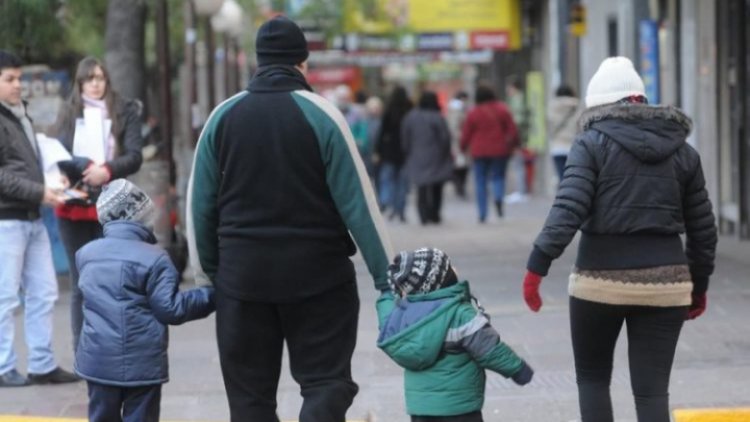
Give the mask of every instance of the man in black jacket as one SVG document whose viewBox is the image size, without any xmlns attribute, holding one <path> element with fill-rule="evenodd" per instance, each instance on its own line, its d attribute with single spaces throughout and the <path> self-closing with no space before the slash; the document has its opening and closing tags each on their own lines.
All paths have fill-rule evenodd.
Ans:
<svg viewBox="0 0 750 422">
<path fill-rule="evenodd" d="M 12 387 L 33 384 L 61 383 L 77 381 L 77 377 L 57 366 L 51 347 L 54 303 L 57 298 L 57 285 L 53 266 L 49 239 L 40 214 L 40 205 L 59 206 L 64 200 L 62 194 L 44 186 L 39 150 L 30 120 L 26 113 L 25 105 L 21 100 L 21 61 L 13 54 L 0 50 L 0 240 L 0 340 L 0 387 Z M 26 339 L 29 352 L 27 379 L 16 370 L 16 357 L 13 350 L 14 328 L 14 311 L 19 305 L 19 291 L 23 291 L 24 298 Z"/>
</svg>

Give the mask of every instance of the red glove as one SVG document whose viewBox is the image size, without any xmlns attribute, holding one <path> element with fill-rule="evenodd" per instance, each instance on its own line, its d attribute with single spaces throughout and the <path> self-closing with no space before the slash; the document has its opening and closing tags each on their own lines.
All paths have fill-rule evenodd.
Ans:
<svg viewBox="0 0 750 422">
<path fill-rule="evenodd" d="M 527 271 L 523 283 L 523 294 L 528 307 L 534 312 L 538 312 L 542 305 L 542 301 L 538 291 L 543 277 L 530 271 Z"/>
<path fill-rule="evenodd" d="M 707 304 L 707 300 L 706 293 L 699 294 L 693 293 L 692 296 L 692 302 L 689 307 L 688 312 L 687 319 L 691 320 L 697 318 L 705 312 Z"/>
</svg>

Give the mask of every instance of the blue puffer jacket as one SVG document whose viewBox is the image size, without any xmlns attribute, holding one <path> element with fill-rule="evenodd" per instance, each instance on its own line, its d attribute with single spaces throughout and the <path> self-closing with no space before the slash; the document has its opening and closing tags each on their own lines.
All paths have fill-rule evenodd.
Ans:
<svg viewBox="0 0 750 422">
<path fill-rule="evenodd" d="M 84 321 L 75 359 L 75 372 L 84 379 L 108 385 L 129 386 L 160 384 L 168 381 L 168 324 L 175 325 L 207 316 L 214 310 L 213 288 L 205 287 L 183 292 L 178 291 L 178 275 L 166 252 L 155 244 L 156 240 L 152 232 L 141 224 L 128 221 L 113 221 L 104 225 L 104 238 L 90 242 L 76 253 L 76 262 L 80 274 L 79 285 L 82 292 Z"/>
</svg>

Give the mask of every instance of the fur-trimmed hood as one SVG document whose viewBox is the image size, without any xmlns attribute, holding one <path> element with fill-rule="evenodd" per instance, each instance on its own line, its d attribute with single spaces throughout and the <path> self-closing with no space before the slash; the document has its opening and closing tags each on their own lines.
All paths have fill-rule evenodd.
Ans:
<svg viewBox="0 0 750 422">
<path fill-rule="evenodd" d="M 680 109 L 670 106 L 654 106 L 639 104 L 609 104 L 590 108 L 583 112 L 579 120 L 579 131 L 595 130 L 608 136 L 640 160 L 644 162 L 659 162 L 669 157 L 683 145 L 692 128 L 692 121 Z"/>
</svg>

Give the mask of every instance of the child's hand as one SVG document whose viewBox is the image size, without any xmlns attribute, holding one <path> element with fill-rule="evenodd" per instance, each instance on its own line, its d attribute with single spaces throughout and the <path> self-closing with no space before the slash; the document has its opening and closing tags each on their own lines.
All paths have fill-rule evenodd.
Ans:
<svg viewBox="0 0 750 422">
<path fill-rule="evenodd" d="M 534 373 L 533 369 L 524 361 L 523 365 L 519 371 L 511 377 L 514 382 L 519 385 L 524 385 L 528 383 L 532 380 Z"/>
</svg>

